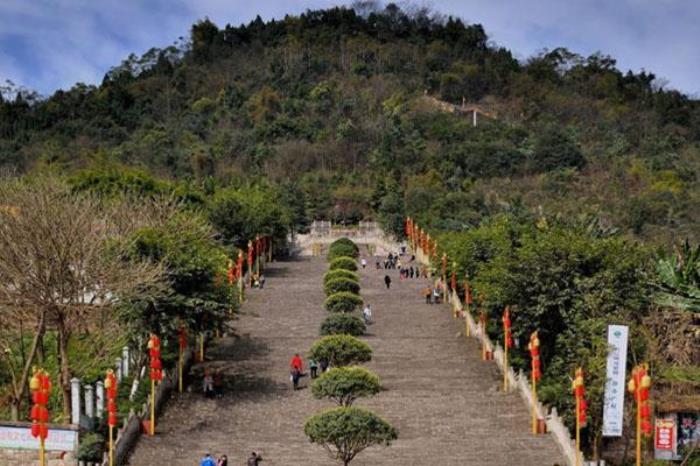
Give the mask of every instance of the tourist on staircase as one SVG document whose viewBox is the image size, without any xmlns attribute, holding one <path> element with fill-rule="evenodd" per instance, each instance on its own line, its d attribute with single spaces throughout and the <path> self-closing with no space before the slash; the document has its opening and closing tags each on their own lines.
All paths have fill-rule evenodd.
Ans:
<svg viewBox="0 0 700 466">
<path fill-rule="evenodd" d="M 299 381 L 303 374 L 302 372 L 303 368 L 303 362 L 298 352 L 293 357 L 290 362 L 291 377 L 293 385 L 294 390 L 297 390 Z"/>
<path fill-rule="evenodd" d="M 389 275 L 385 275 L 384 280 L 385 284 L 387 289 L 390 289 L 391 281 L 392 281 L 390 276 Z"/>
<path fill-rule="evenodd" d="M 205 454 L 205 455 L 200 462 L 200 466 L 216 466 L 216 464 L 214 460 L 209 453 Z"/>
<path fill-rule="evenodd" d="M 259 466 L 259 463 L 263 460 L 262 456 L 255 452 L 252 452 L 250 457 L 248 458 L 247 462 L 247 466 Z"/>
</svg>

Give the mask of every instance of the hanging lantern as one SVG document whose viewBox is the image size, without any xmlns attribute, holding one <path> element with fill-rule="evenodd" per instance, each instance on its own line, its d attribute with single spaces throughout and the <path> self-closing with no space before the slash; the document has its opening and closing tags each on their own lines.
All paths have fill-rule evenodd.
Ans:
<svg viewBox="0 0 700 466">
<path fill-rule="evenodd" d="M 513 341 L 511 329 L 511 325 L 510 312 L 509 307 L 506 307 L 502 319 L 504 331 L 504 336 L 505 344 L 507 348 L 513 348 Z"/>
<path fill-rule="evenodd" d="M 540 353 L 540 341 L 537 334 L 537 330 L 531 334 L 530 341 L 528 345 L 528 348 L 530 352 L 532 363 L 532 376 L 536 382 L 537 381 L 540 380 L 541 376 Z"/>
</svg>

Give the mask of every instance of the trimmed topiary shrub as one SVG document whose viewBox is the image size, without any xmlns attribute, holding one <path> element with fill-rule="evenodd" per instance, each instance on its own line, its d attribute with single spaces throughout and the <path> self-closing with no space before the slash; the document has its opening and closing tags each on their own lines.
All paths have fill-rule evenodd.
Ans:
<svg viewBox="0 0 700 466">
<path fill-rule="evenodd" d="M 356 294 L 349 292 L 341 292 L 330 295 L 326 300 L 324 304 L 326 309 L 331 312 L 352 312 L 362 304 L 362 299 Z"/>
<path fill-rule="evenodd" d="M 351 257 L 343 256 L 335 259 L 331 261 L 329 266 L 330 270 L 334 270 L 341 269 L 352 271 L 356 271 L 358 267 L 356 261 Z"/>
<path fill-rule="evenodd" d="M 341 406 L 351 406 L 356 399 L 360 397 L 366 397 L 375 395 L 381 391 L 381 386 L 380 381 L 377 375 L 359 366 L 354 366 L 350 367 L 335 367 L 324 373 L 311 384 L 311 390 L 314 397 L 320 399 L 326 398 L 334 401 Z"/>
<path fill-rule="evenodd" d="M 345 278 L 337 278 L 339 279 L 332 280 L 328 282 L 324 285 L 324 290 L 327 296 L 337 293 L 342 292 L 349 292 L 355 294 L 359 294 L 360 289 L 360 285 L 357 281 Z"/>
<path fill-rule="evenodd" d="M 362 336 L 366 331 L 366 326 L 364 322 L 361 318 L 351 314 L 341 313 L 334 313 L 326 318 L 321 325 L 320 330 L 320 334 L 323 335 L 346 334 L 354 336 Z"/>
<path fill-rule="evenodd" d="M 332 366 L 344 366 L 371 361 L 372 350 L 368 344 L 361 340 L 350 335 L 329 335 L 318 340 L 311 346 L 310 355 L 317 361 L 324 359 L 328 361 Z"/>
<path fill-rule="evenodd" d="M 355 258 L 359 257 L 359 251 L 356 245 L 341 244 L 337 244 L 330 246 L 327 256 L 327 260 L 330 261 L 338 257 L 343 257 L 343 256 Z"/>
<path fill-rule="evenodd" d="M 360 278 L 358 274 L 349 270 L 341 269 L 337 269 L 335 270 L 331 270 L 325 273 L 323 280 L 324 281 L 324 285 L 330 281 L 340 278 L 349 279 L 355 281 L 359 283 Z"/>
<path fill-rule="evenodd" d="M 369 447 L 377 445 L 388 446 L 398 438 L 398 432 L 392 425 L 371 411 L 355 407 L 340 407 L 324 411 L 309 418 L 304 425 L 304 432 L 311 442 L 323 446 L 333 457 L 338 459 L 344 466 L 348 466 L 357 455 Z"/>
<path fill-rule="evenodd" d="M 338 239 L 331 243 L 330 248 L 340 246 L 350 247 L 352 248 L 359 253 L 359 248 L 355 242 L 350 239 L 346 237 L 343 237 Z"/>
</svg>

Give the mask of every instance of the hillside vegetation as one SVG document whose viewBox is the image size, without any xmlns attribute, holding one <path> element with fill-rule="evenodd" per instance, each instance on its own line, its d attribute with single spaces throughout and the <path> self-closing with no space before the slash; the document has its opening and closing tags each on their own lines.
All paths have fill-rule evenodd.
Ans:
<svg viewBox="0 0 700 466">
<path fill-rule="evenodd" d="M 700 136 L 700 104 L 677 91 L 663 89 L 651 73 L 622 73 L 613 58 L 600 53 L 585 58 L 561 47 L 518 62 L 510 51 L 491 43 L 483 27 L 422 9 L 406 10 L 362 1 L 353 8 L 332 8 L 263 23 L 259 17 L 247 25 L 219 27 L 206 19 L 193 24 L 189 41 L 128 58 L 107 73 L 100 87 L 79 84 L 42 100 L 27 90 L 6 87 L 0 105 L 0 164 L 23 171 L 52 166 L 67 170 L 131 166 L 161 177 L 182 179 L 201 190 L 265 177 L 284 186 L 290 197 L 305 201 L 297 209 L 299 224 L 321 217 L 345 221 L 378 216 L 391 230 L 400 231 L 400 218 L 408 212 L 424 225 L 457 230 L 477 223 L 482 216 L 518 207 L 541 208 L 545 214 L 573 217 L 586 214 L 623 231 L 662 241 L 697 235 L 700 161 L 697 143 Z M 426 93 L 452 103 L 479 102 L 499 116 L 474 128 L 468 118 L 439 112 L 421 97 Z"/>
</svg>

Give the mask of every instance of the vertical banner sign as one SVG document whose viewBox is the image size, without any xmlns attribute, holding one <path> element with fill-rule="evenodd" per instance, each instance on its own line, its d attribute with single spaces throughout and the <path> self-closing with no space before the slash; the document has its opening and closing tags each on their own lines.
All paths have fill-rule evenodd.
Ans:
<svg viewBox="0 0 700 466">
<path fill-rule="evenodd" d="M 660 419 L 656 418 L 655 439 L 655 450 L 673 450 L 675 443 L 674 433 L 675 424 L 673 420 L 667 419 Z"/>
<path fill-rule="evenodd" d="M 608 325 L 608 340 L 609 350 L 606 368 L 606 380 L 604 396 L 603 425 L 602 435 L 608 437 L 618 437 L 622 436 L 625 383 L 626 363 L 628 339 L 628 327 L 619 325 Z"/>
</svg>

